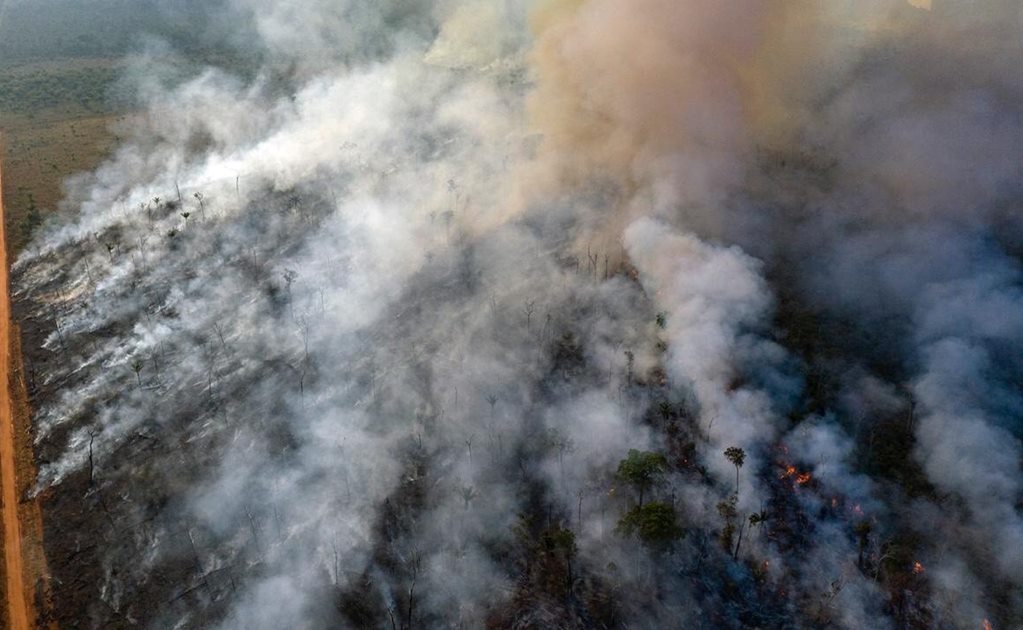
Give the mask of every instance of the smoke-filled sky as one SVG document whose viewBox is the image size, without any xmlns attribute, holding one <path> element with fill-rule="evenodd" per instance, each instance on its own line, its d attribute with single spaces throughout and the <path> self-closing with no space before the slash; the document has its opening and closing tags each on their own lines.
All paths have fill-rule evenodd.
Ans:
<svg viewBox="0 0 1023 630">
<path fill-rule="evenodd" d="M 34 419 L 43 460 L 37 488 L 59 494 L 79 479 L 112 522 L 147 524 L 129 536 L 99 543 L 103 580 L 81 617 L 97 628 L 115 618 L 153 627 L 578 627 L 602 627 L 582 592 L 612 593 L 611 625 L 627 627 L 719 627 L 1009 628 L 1023 625 L 1023 480 L 1020 473 L 1023 358 L 1023 230 L 1019 210 L 1023 138 L 1023 14 L 1014 1 L 485 0 L 347 1 L 232 0 L 216 23 L 234 25 L 266 69 L 253 80 L 208 66 L 181 84 L 142 51 L 127 76 L 142 92 L 148 111 L 108 163 L 69 182 L 66 208 L 17 263 L 17 296 L 34 316 L 53 320 L 40 377 L 50 388 Z M 674 508 L 687 534 L 668 549 L 647 550 L 614 528 L 631 499 L 615 468 L 630 449 L 667 453 L 672 463 L 652 495 Z M 561 603 L 530 597 L 514 545 L 533 517 L 575 533 L 578 592 Z M 734 493 L 737 515 L 765 514 L 734 554 L 720 550 L 721 502 Z M 721 453 L 734 445 L 747 453 L 740 471 Z M 158 445 L 134 458 L 140 441 Z"/>
</svg>

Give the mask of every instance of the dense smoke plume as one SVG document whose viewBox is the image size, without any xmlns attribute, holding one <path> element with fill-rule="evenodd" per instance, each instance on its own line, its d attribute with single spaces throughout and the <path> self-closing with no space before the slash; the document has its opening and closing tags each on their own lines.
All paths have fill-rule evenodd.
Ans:
<svg viewBox="0 0 1023 630">
<path fill-rule="evenodd" d="M 179 83 L 141 54 L 131 75 L 146 95 L 147 113 L 108 163 L 68 184 L 67 210 L 17 263 L 17 297 L 23 317 L 49 327 L 34 365 L 40 493 L 47 498 L 50 570 L 73 573 L 82 548 L 98 567 L 79 613 L 94 627 L 140 623 L 156 627 L 690 627 L 710 623 L 726 627 L 1013 627 L 1023 616 L 1020 414 L 1023 345 L 1022 236 L 1018 205 L 1023 146 L 1020 9 L 998 0 L 928 6 L 900 1 L 595 0 L 358 2 L 232 1 L 221 21 L 238 23 L 265 69 L 253 79 L 208 67 Z M 665 471 L 646 499 L 671 508 L 685 534 L 667 546 L 645 545 L 616 525 L 637 499 L 615 470 L 631 449 L 666 453 Z M 85 513 L 66 525 L 53 521 L 60 509 Z M 739 465 L 722 455 L 731 446 L 745 450 Z"/>
</svg>

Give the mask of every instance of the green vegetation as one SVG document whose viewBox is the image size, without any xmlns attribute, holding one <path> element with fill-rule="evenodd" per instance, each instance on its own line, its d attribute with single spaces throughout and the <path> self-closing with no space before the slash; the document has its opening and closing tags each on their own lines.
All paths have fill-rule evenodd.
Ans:
<svg viewBox="0 0 1023 630">
<path fill-rule="evenodd" d="M 10 253 L 15 257 L 64 196 L 63 183 L 69 176 L 96 168 L 120 140 L 110 125 L 130 120 L 140 104 L 132 82 L 122 80 L 128 67 L 127 54 L 145 49 L 159 58 L 161 78 L 170 85 L 195 75 L 197 67 L 216 66 L 242 76 L 251 76 L 259 60 L 233 46 L 225 34 L 213 32 L 225 25 L 204 18 L 222 12 L 222 1 L 184 0 L 171 4 L 147 0 L 34 0 L 30 2 L 7 3 L 0 20 L 0 133 L 3 137 L 4 196 Z M 173 42 L 173 49 L 148 43 L 159 40 Z"/>
<path fill-rule="evenodd" d="M 225 68 L 236 74 L 250 76 L 258 65 L 257 61 L 231 43 L 228 31 L 214 32 L 225 26 L 214 19 L 204 20 L 222 10 L 222 2 L 185 0 L 171 4 L 145 0 L 34 0 L 8 5 L 0 23 L 0 113 L 34 114 L 42 110 L 57 109 L 89 114 L 131 110 L 137 106 L 137 97 L 126 82 L 121 82 L 128 54 L 143 51 L 159 59 L 171 74 L 165 78 L 172 81 L 194 75 L 194 67 L 207 65 Z M 152 42 L 173 42 L 172 48 Z"/>
<path fill-rule="evenodd" d="M 190 53 L 202 50 L 205 41 L 214 39 L 207 22 L 204 31 L 202 18 L 211 14 L 223 5 L 220 1 L 198 2 L 194 0 L 178 0 L 171 5 L 153 0 L 33 0 L 29 2 L 9 3 L 0 28 L 0 66 L 33 61 L 75 58 L 117 58 L 142 44 L 141 36 L 154 36 L 173 42 L 178 50 Z"/>
<path fill-rule="evenodd" d="M 739 486 L 739 472 L 745 461 L 745 453 L 743 449 L 736 447 L 730 447 L 724 450 L 725 457 L 735 466 L 736 472 L 736 485 L 735 492 L 738 496 Z"/>
<path fill-rule="evenodd" d="M 664 455 L 654 452 L 642 452 L 631 448 L 627 457 L 620 462 L 617 471 L 617 477 L 633 486 L 638 493 L 638 505 L 642 507 L 645 492 L 658 482 L 660 477 L 668 469 L 668 464 Z"/>
<path fill-rule="evenodd" d="M 684 532 L 678 521 L 673 505 L 660 501 L 654 501 L 644 504 L 644 496 L 646 492 L 661 481 L 661 477 L 668 469 L 668 462 L 663 454 L 648 451 L 644 452 L 631 449 L 625 459 L 620 462 L 617 471 L 617 477 L 633 486 L 638 494 L 638 502 L 618 521 L 616 532 L 624 536 L 636 536 L 639 540 L 652 549 L 663 549 L 682 536 Z"/>
<path fill-rule="evenodd" d="M 646 545 L 651 548 L 658 549 L 664 548 L 683 536 L 684 530 L 679 524 L 675 510 L 669 503 L 654 501 L 641 506 L 637 505 L 628 511 L 617 524 L 616 532 L 626 536 L 636 536 Z"/>
<path fill-rule="evenodd" d="M 557 525 L 542 532 L 540 543 L 544 559 L 549 566 L 548 575 L 553 576 L 555 580 L 555 585 L 560 581 L 558 577 L 563 577 L 565 593 L 571 593 L 574 578 L 572 562 L 578 550 L 575 540 L 575 534 L 570 530 Z"/>
<path fill-rule="evenodd" d="M 28 206 L 23 214 L 19 217 L 17 224 L 18 232 L 17 236 L 23 239 L 27 240 L 38 226 L 42 224 L 42 215 L 33 195 L 29 192 L 28 197 Z"/>
<path fill-rule="evenodd" d="M 69 64 L 31 72 L 23 70 L 0 72 L 0 111 L 29 113 L 44 109 L 74 106 L 93 113 L 125 108 L 131 101 L 130 94 L 114 92 L 120 69 L 116 64 L 97 66 Z"/>
</svg>

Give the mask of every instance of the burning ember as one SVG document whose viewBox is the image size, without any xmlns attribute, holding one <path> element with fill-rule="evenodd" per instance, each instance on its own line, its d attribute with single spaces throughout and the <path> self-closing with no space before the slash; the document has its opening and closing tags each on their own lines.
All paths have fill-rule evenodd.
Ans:
<svg viewBox="0 0 1023 630">
<path fill-rule="evenodd" d="M 791 465 L 786 465 L 784 472 L 780 476 L 781 479 L 789 478 L 793 478 L 798 485 L 804 485 L 812 480 L 812 474 L 809 472 L 799 472 L 795 466 Z"/>
<path fill-rule="evenodd" d="M 914 574 L 920 574 L 924 573 L 925 569 L 921 562 L 917 561 L 913 565 L 912 570 Z"/>
</svg>

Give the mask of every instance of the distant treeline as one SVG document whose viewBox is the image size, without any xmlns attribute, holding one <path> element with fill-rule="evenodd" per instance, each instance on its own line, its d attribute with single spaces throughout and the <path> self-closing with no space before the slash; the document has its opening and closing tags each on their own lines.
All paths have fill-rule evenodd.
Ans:
<svg viewBox="0 0 1023 630">
<path fill-rule="evenodd" d="M 70 58 L 29 65 L 0 67 L 0 112 L 19 113 L 31 113 L 42 109 L 76 107 L 98 112 L 116 112 L 131 109 L 139 105 L 136 83 L 124 80 L 128 64 L 121 59 L 98 60 Z M 188 57 L 162 57 L 160 68 L 162 79 L 172 84 L 194 75 L 198 66 L 215 66 L 229 71 L 239 76 L 251 75 L 256 66 L 252 61 L 214 50 L 201 50 Z"/>
<path fill-rule="evenodd" d="M 41 109 L 70 106 L 78 106 L 86 109 L 107 111 L 128 108 L 133 101 L 132 95 L 123 89 L 118 89 L 119 66 L 113 65 L 102 67 L 79 67 L 69 65 L 26 73 L 0 72 L 0 111 L 29 113 Z"/>
<path fill-rule="evenodd" d="M 94 58 L 117 57 L 140 46 L 146 37 L 154 37 L 173 42 L 177 51 L 189 53 L 202 50 L 224 33 L 215 16 L 221 3 L 217 1 L 201 2 L 194 0 L 182 0 L 171 3 L 148 0 L 34 0 L 30 2 L 23 0 L 10 3 L 0 25 L 0 68 L 29 61 L 90 57 Z"/>
<path fill-rule="evenodd" d="M 137 97 L 131 84 L 122 80 L 127 55 L 145 50 L 149 41 L 172 42 L 171 47 L 148 47 L 162 62 L 170 80 L 179 73 L 183 79 L 197 66 L 214 65 L 240 75 L 251 74 L 259 64 L 254 55 L 245 53 L 244 38 L 231 28 L 229 15 L 220 0 L 182 0 L 170 3 L 147 0 L 17 0 L 9 3 L 0 26 L 0 112 L 31 113 L 40 109 L 73 107 L 105 112 L 125 110 L 137 106 Z"/>
</svg>

